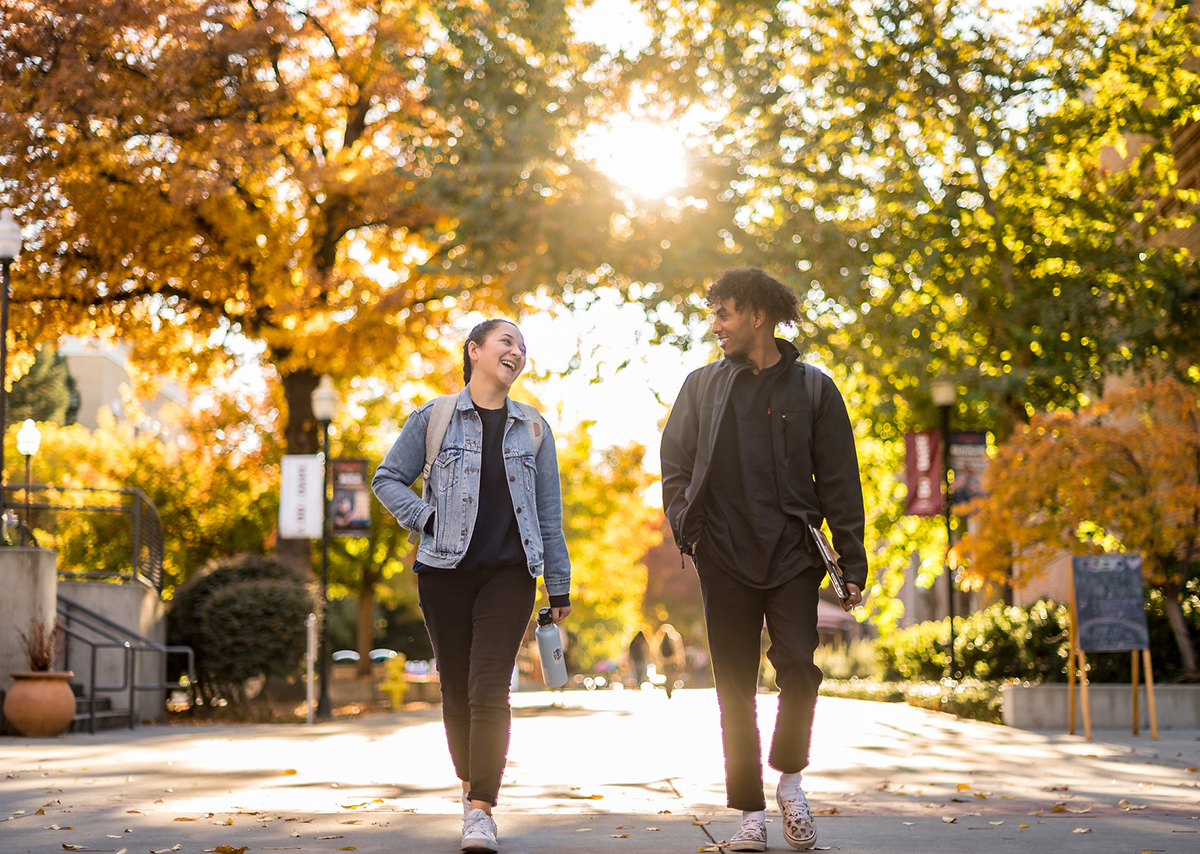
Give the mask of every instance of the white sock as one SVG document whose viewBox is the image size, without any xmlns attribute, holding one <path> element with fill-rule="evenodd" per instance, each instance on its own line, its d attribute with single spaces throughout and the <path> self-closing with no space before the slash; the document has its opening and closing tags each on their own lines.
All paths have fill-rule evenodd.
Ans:
<svg viewBox="0 0 1200 854">
<path fill-rule="evenodd" d="M 754 820 L 761 824 L 765 824 L 765 810 L 758 811 L 743 811 L 743 815 L 742 820 L 743 824 L 750 820 Z"/>
<path fill-rule="evenodd" d="M 803 796 L 803 792 L 801 786 L 801 772 L 785 773 L 781 774 L 777 790 L 778 794 L 782 797 L 787 798 L 798 798 Z"/>
</svg>

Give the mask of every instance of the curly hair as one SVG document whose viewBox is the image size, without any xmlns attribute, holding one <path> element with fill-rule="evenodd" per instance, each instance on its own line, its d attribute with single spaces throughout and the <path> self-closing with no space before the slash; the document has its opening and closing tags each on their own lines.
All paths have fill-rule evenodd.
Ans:
<svg viewBox="0 0 1200 854">
<path fill-rule="evenodd" d="M 799 320 L 799 300 L 793 290 L 759 268 L 743 267 L 724 271 L 707 290 L 706 299 L 710 308 L 727 299 L 732 299 L 740 310 L 762 310 L 772 324 L 795 325 Z"/>
</svg>

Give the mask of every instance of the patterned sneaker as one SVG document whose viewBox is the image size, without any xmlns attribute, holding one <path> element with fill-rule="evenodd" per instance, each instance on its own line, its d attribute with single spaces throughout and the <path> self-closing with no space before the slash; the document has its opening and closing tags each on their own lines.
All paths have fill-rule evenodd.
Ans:
<svg viewBox="0 0 1200 854">
<path fill-rule="evenodd" d="M 463 834 L 461 846 L 461 850 L 465 852 L 481 852 L 481 854 L 493 854 L 498 851 L 497 826 L 492 817 L 480 809 L 472 809 L 464 817 Z"/>
<path fill-rule="evenodd" d="M 777 791 L 777 802 L 782 816 L 784 836 L 789 845 L 795 849 L 804 850 L 813 848 L 816 840 L 816 832 L 813 817 L 802 789 L 797 797 L 785 797 Z"/>
<path fill-rule="evenodd" d="M 767 849 L 767 834 L 765 823 L 751 818 L 747 818 L 742 821 L 739 831 L 732 836 L 727 846 L 728 851 L 740 851 L 761 852 Z"/>
</svg>

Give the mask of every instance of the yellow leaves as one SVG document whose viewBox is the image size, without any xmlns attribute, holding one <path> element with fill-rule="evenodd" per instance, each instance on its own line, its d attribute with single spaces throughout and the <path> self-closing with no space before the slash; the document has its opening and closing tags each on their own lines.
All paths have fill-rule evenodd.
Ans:
<svg viewBox="0 0 1200 854">
<path fill-rule="evenodd" d="M 957 786 L 957 791 L 962 792 L 971 790 L 971 785 L 964 783 L 959 783 Z"/>
<path fill-rule="evenodd" d="M 288 776 L 295 775 L 298 773 L 296 769 L 286 769 L 282 772 L 283 776 Z"/>
<path fill-rule="evenodd" d="M 244 854 L 249 850 L 249 846 L 237 847 L 226 845 L 220 845 L 215 848 L 209 849 L 205 849 L 205 854 Z"/>
</svg>

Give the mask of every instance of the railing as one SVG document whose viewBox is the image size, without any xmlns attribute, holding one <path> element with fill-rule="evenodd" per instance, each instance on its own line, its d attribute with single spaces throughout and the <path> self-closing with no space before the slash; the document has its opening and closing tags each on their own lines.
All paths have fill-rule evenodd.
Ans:
<svg viewBox="0 0 1200 854">
<path fill-rule="evenodd" d="M 140 691 L 156 691 L 161 695 L 157 705 L 161 716 L 160 720 L 165 723 L 167 692 L 179 685 L 167 682 L 167 657 L 173 653 L 187 656 L 187 672 L 190 682 L 195 682 L 194 653 L 191 647 L 162 645 L 120 625 L 98 613 L 59 595 L 57 606 L 59 622 L 68 639 L 68 658 L 72 641 L 81 643 L 89 648 L 90 664 L 88 675 L 87 698 L 89 702 L 89 732 L 95 732 L 96 698 L 98 693 L 128 693 L 128 727 L 133 728 L 136 721 L 136 693 Z M 98 652 L 107 649 L 121 650 L 123 679 L 119 685 L 97 685 Z M 139 684 L 137 680 L 139 654 L 159 655 L 158 681 Z"/>
<path fill-rule="evenodd" d="M 61 575 L 74 578 L 88 578 L 127 583 L 143 581 L 161 593 L 163 584 L 164 530 L 157 508 L 140 489 L 108 489 L 6 484 L 3 488 L 3 507 L 20 515 L 30 530 L 38 530 L 43 546 L 59 549 Z M 113 526 L 111 517 L 115 514 L 126 516 L 128 525 Z M 71 566 L 100 566 L 99 570 L 72 569 Z M 86 514 L 94 514 L 96 518 L 88 519 Z"/>
</svg>

